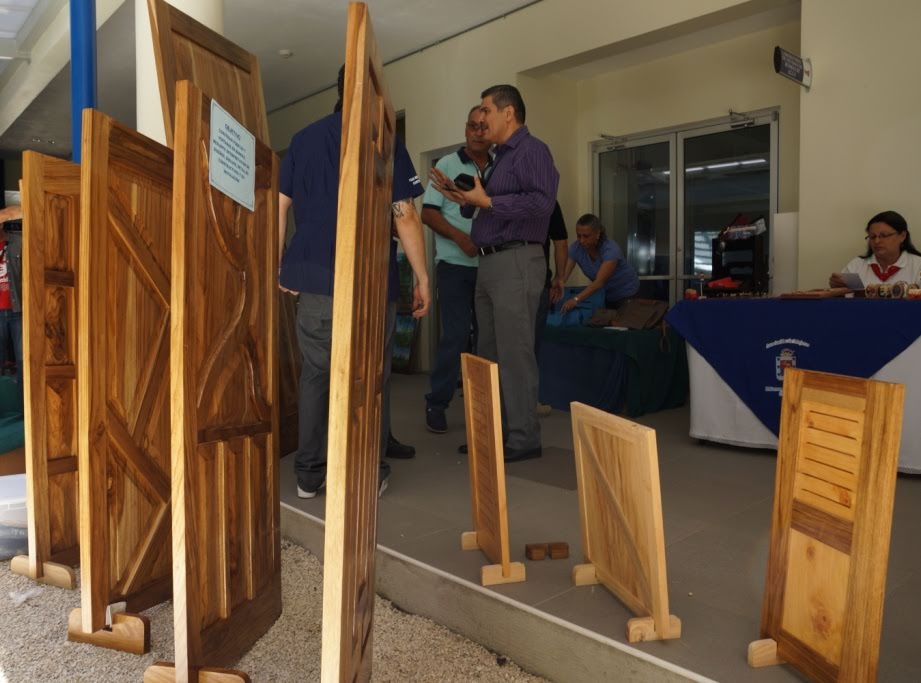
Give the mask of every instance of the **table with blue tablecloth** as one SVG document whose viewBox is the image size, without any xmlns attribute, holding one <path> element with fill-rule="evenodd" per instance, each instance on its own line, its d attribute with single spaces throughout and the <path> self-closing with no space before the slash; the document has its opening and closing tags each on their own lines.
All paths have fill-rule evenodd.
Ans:
<svg viewBox="0 0 921 683">
<path fill-rule="evenodd" d="M 540 401 L 562 410 L 569 410 L 569 402 L 578 401 L 612 413 L 624 412 L 631 417 L 683 405 L 688 393 L 687 357 L 683 342 L 671 329 L 664 334 L 660 329 L 646 330 L 618 330 L 611 328 L 571 327 L 548 327 L 544 330 L 538 359 L 540 370 Z"/>
<path fill-rule="evenodd" d="M 921 302 L 897 300 L 840 299 L 810 300 L 786 299 L 710 299 L 681 302 L 666 315 L 669 323 L 687 341 L 691 400 L 691 436 L 743 446 L 776 448 L 779 425 L 783 370 L 789 366 L 906 384 L 906 394 L 899 470 L 921 473 L 921 425 L 911 407 L 921 404 Z"/>
</svg>

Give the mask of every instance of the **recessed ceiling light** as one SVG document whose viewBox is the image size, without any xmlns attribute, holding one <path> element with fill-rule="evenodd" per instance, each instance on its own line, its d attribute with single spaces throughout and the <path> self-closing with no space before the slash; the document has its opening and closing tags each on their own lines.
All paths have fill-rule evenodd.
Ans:
<svg viewBox="0 0 921 683">
<path fill-rule="evenodd" d="M 284 48 L 278 50 L 278 54 L 281 58 L 286 59 L 292 57 L 294 53 L 291 49 Z"/>
<path fill-rule="evenodd" d="M 32 143 L 40 143 L 43 141 L 39 138 L 35 137 L 34 136 L 31 140 Z"/>
</svg>

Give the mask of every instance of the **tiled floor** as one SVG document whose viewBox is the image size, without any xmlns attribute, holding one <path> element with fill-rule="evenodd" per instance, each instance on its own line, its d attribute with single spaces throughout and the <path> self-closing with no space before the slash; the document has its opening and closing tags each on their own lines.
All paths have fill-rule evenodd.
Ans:
<svg viewBox="0 0 921 683">
<path fill-rule="evenodd" d="M 746 645 L 759 636 L 759 620 L 767 555 L 775 463 L 775 454 L 700 443 L 688 437 L 688 409 L 682 408 L 639 418 L 640 422 L 656 429 L 660 462 L 671 612 L 682 620 L 682 637 L 678 640 L 637 644 L 644 651 L 720 681 L 796 681 L 801 677 L 787 666 L 753 670 L 746 665 Z M 632 615 L 603 587 L 573 587 L 570 569 L 582 560 L 569 413 L 556 411 L 542 421 L 544 458 L 510 465 L 506 468 L 512 560 L 526 562 L 527 582 L 496 587 L 494 591 L 616 640 L 624 641 L 624 624 Z M 460 534 L 472 527 L 466 458 L 455 451 L 465 439 L 461 398 L 457 396 L 448 413 L 449 433 L 440 436 L 425 431 L 423 418 L 427 376 L 395 376 L 393 431 L 399 439 L 418 448 L 415 460 L 391 461 L 394 474 L 380 504 L 379 543 L 464 579 L 478 583 L 482 554 L 459 550 Z M 921 607 L 921 476 L 900 475 L 898 482 L 881 650 L 880 681 L 921 681 L 921 636 L 916 621 Z M 568 560 L 529 562 L 524 557 L 525 542 L 567 540 L 572 553 Z M 322 519 L 326 499 L 300 500 L 295 494 L 291 462 L 287 457 L 282 467 L 282 500 Z"/>
</svg>

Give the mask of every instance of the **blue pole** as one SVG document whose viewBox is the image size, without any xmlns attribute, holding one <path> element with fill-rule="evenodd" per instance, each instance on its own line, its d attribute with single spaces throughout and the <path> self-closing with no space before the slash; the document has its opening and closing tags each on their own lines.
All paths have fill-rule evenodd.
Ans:
<svg viewBox="0 0 921 683">
<path fill-rule="evenodd" d="M 95 108 L 97 104 L 96 51 L 96 29 L 95 0 L 70 0 L 71 52 L 71 85 L 72 155 L 73 161 L 80 163 L 81 157 L 82 129 L 82 112 L 84 108 Z"/>
</svg>

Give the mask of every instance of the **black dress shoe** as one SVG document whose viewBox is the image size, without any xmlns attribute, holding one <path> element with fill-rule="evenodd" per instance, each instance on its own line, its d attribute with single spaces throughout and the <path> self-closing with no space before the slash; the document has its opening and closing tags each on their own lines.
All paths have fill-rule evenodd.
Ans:
<svg viewBox="0 0 921 683">
<path fill-rule="evenodd" d="M 403 444 L 396 439 L 391 433 L 388 438 L 388 442 L 386 452 L 387 457 L 395 459 L 410 459 L 414 457 L 416 452 L 414 446 Z"/>
<path fill-rule="evenodd" d="M 504 461 L 507 463 L 516 462 L 530 459 L 539 458 L 542 456 L 542 448 L 539 446 L 533 448 L 519 449 L 505 447 L 504 452 Z"/>
</svg>

